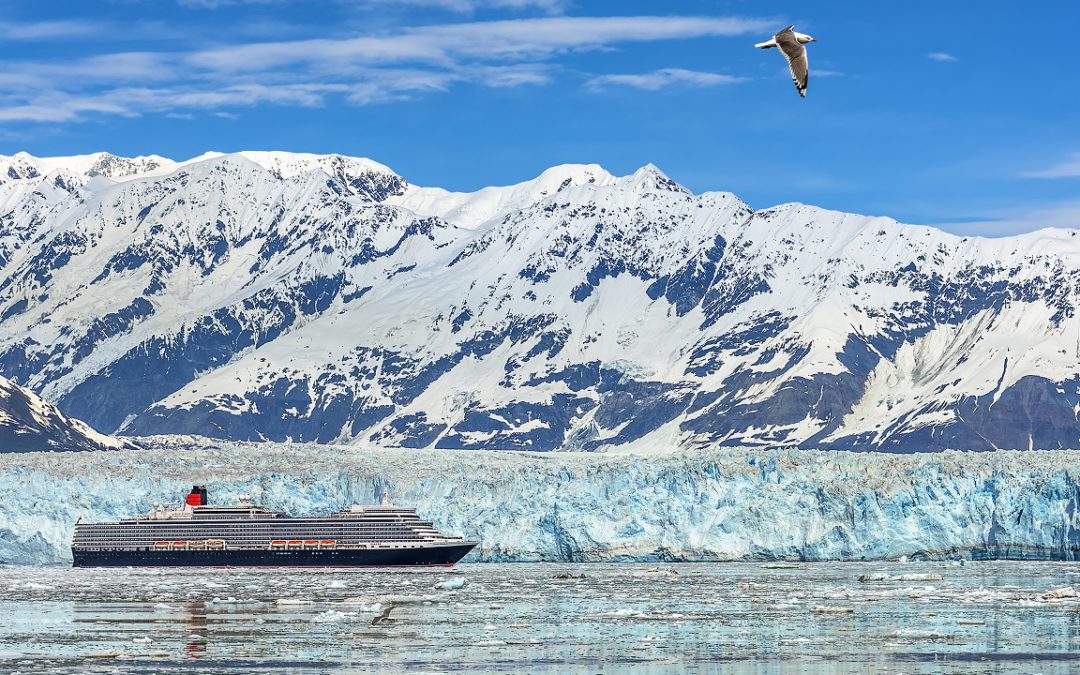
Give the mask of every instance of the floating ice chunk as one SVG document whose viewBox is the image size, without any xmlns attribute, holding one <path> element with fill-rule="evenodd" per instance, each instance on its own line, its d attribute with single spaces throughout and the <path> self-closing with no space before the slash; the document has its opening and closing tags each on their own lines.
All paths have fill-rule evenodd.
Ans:
<svg viewBox="0 0 1080 675">
<path fill-rule="evenodd" d="M 1074 599 L 1080 598 L 1080 595 L 1072 586 L 1054 589 L 1034 597 L 1034 600 L 1049 602 L 1061 600 Z"/>
<path fill-rule="evenodd" d="M 215 597 L 211 600 L 205 603 L 206 606 L 227 606 L 250 605 L 257 605 L 262 603 L 258 600 L 247 598 L 237 598 L 229 595 L 228 597 L 224 598 Z"/>
<path fill-rule="evenodd" d="M 433 595 L 418 596 L 410 595 L 392 595 L 385 596 L 379 601 L 383 605 L 398 605 L 421 604 L 427 604 L 438 597 Z"/>
<path fill-rule="evenodd" d="M 357 612 L 343 612 L 331 609 L 330 609 L 312 618 L 312 621 L 318 623 L 332 623 L 353 620 L 357 617 Z"/>
<path fill-rule="evenodd" d="M 289 606 L 302 606 L 315 604 L 315 602 L 309 599 L 289 598 L 276 599 L 276 605 Z"/>
<path fill-rule="evenodd" d="M 864 583 L 879 581 L 885 581 L 889 580 L 890 576 L 885 573 L 872 573 L 859 576 L 858 579 L 859 582 Z"/>
<path fill-rule="evenodd" d="M 380 611 L 383 606 L 380 602 L 371 603 L 368 599 L 356 596 L 344 598 L 340 602 L 340 604 L 352 606 L 356 606 L 360 611 Z"/>
<path fill-rule="evenodd" d="M 943 578 L 941 575 L 932 573 L 912 573 L 895 575 L 891 575 L 884 573 L 874 573 L 870 574 L 862 575 L 857 578 L 859 582 L 864 583 L 882 581 L 939 581 Z"/>
<path fill-rule="evenodd" d="M 810 612 L 816 614 L 849 614 L 854 612 L 853 607 L 844 606 L 822 605 L 815 605 L 810 608 Z"/>
<path fill-rule="evenodd" d="M 148 644 L 152 643 L 152 639 L 148 637 L 137 637 L 132 639 L 132 643 L 137 644 Z"/>
<path fill-rule="evenodd" d="M 334 579 L 327 586 L 327 588 L 337 589 L 346 588 L 347 584 L 343 581 Z"/>
<path fill-rule="evenodd" d="M 437 590 L 458 590 L 462 588 L 466 585 L 466 578 L 457 578 L 453 579 L 447 579 L 433 586 Z"/>
<path fill-rule="evenodd" d="M 895 637 L 911 639 L 923 639 L 934 640 L 949 639 L 949 635 L 937 631 L 910 629 L 902 629 L 894 631 L 893 636 Z"/>
</svg>

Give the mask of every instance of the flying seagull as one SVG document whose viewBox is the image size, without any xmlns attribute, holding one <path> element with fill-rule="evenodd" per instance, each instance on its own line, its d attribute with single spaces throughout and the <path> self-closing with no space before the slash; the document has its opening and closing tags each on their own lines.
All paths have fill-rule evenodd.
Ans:
<svg viewBox="0 0 1080 675">
<path fill-rule="evenodd" d="M 766 49 L 774 47 L 778 47 L 788 62 L 792 77 L 800 96 L 805 97 L 808 80 L 808 70 L 807 51 L 804 44 L 817 41 L 810 36 L 793 31 L 794 26 L 789 26 L 779 32 L 769 41 L 756 44 L 757 48 Z"/>
<path fill-rule="evenodd" d="M 373 618 L 370 624 L 372 627 L 388 621 L 393 621 L 390 617 L 390 613 L 395 609 L 395 605 L 388 605 L 382 612 L 381 614 Z"/>
</svg>

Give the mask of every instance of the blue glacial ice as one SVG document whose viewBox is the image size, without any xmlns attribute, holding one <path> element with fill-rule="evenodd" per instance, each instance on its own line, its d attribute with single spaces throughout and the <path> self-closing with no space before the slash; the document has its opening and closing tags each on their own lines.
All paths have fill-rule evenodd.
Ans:
<svg viewBox="0 0 1080 675">
<path fill-rule="evenodd" d="M 378 503 L 384 494 L 397 503 L 414 506 L 444 532 L 481 541 L 469 559 L 489 561 L 752 560 L 859 560 L 925 556 L 935 558 L 999 556 L 1080 559 L 1080 451 L 905 454 L 901 455 L 800 450 L 720 449 L 657 455 L 390 450 L 293 444 L 252 444 L 160 436 L 144 451 L 65 453 L 0 454 L 0 562 L 39 564 L 70 562 L 69 544 L 75 520 L 113 520 L 147 512 L 154 502 L 177 503 L 193 483 L 208 484 L 213 502 L 230 503 L 244 493 L 268 508 L 292 514 L 327 513 L 354 503 Z"/>
</svg>

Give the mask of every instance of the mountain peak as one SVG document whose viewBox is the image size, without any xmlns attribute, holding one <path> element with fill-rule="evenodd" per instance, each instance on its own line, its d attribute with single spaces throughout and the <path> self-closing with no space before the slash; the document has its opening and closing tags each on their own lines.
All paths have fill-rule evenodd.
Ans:
<svg viewBox="0 0 1080 675">
<path fill-rule="evenodd" d="M 665 173 L 652 163 L 647 163 L 629 176 L 624 177 L 619 180 L 620 184 L 635 190 L 662 190 L 689 194 L 689 191 L 668 177 Z"/>
</svg>

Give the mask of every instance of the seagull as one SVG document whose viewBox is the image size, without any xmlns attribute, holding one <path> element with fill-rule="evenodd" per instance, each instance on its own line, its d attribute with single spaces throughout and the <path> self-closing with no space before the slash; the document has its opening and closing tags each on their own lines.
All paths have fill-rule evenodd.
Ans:
<svg viewBox="0 0 1080 675">
<path fill-rule="evenodd" d="M 763 49 L 778 47 L 788 62 L 793 80 L 800 96 L 805 97 L 808 80 L 808 70 L 807 51 L 804 45 L 811 42 L 817 42 L 811 36 L 795 32 L 793 24 L 779 32 L 769 41 L 756 44 L 755 47 Z"/>
<path fill-rule="evenodd" d="M 395 607 L 394 605 L 388 605 L 382 612 L 381 614 L 377 616 L 372 619 L 370 625 L 375 626 L 386 621 L 394 621 L 390 618 L 390 614 Z"/>
</svg>

